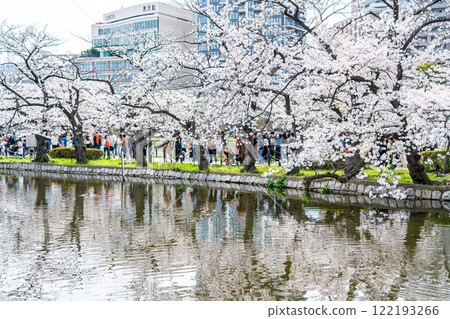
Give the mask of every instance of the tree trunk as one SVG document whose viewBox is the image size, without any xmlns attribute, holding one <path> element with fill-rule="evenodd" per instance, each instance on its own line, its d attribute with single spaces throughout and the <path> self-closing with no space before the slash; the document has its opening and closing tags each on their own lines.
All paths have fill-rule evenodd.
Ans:
<svg viewBox="0 0 450 319">
<path fill-rule="evenodd" d="M 408 164 L 407 165 L 409 172 L 409 174 L 414 184 L 420 184 L 431 185 L 432 183 L 428 177 L 425 171 L 425 167 L 420 162 L 420 154 L 416 151 L 418 150 L 412 150 L 410 154 L 407 155 L 407 160 Z"/>
<path fill-rule="evenodd" d="M 199 165 L 199 170 L 203 171 L 208 169 L 209 165 L 205 154 L 205 150 L 203 146 L 204 145 L 199 145 L 199 150 L 198 154 L 199 162 L 198 167 Z"/>
<path fill-rule="evenodd" d="M 443 171 L 444 175 L 446 172 L 447 174 L 448 166 L 447 164 L 449 159 L 448 158 L 449 151 L 450 145 L 450 136 L 447 140 L 447 145 L 445 155 L 444 162 L 444 166 Z"/>
<path fill-rule="evenodd" d="M 147 162 L 145 158 L 144 149 L 145 144 L 146 146 L 146 139 L 145 134 L 143 131 L 139 131 L 136 135 L 135 145 L 136 149 L 136 166 L 139 167 L 147 167 Z"/>
<path fill-rule="evenodd" d="M 147 159 L 149 163 L 153 163 L 152 152 L 152 141 L 151 134 L 150 132 L 149 139 L 147 146 Z M 163 154 L 164 156 L 164 151 Z"/>
<path fill-rule="evenodd" d="M 251 151 L 247 146 L 245 151 L 243 163 L 244 167 L 245 168 L 241 169 L 241 172 L 245 172 L 256 173 L 258 172 L 255 163 L 256 165 L 256 161 Z"/>
<path fill-rule="evenodd" d="M 87 164 L 88 162 L 87 158 L 86 157 L 86 149 L 83 142 L 83 137 L 82 133 L 75 133 L 74 131 L 74 144 L 75 152 L 76 162 L 80 164 Z"/>
<path fill-rule="evenodd" d="M 303 181 L 310 181 L 323 178 L 332 178 L 342 183 L 347 183 L 359 173 L 364 166 L 364 160 L 360 156 L 359 150 L 352 156 L 346 159 L 346 163 L 344 169 L 344 174 L 340 175 L 330 172 L 304 177 Z"/>
<path fill-rule="evenodd" d="M 35 135 L 37 144 L 37 151 L 36 156 L 32 162 L 39 163 L 45 163 L 49 162 L 49 158 L 47 154 L 47 149 L 45 148 L 45 144 L 46 138 L 43 136 L 39 135 Z"/>
<path fill-rule="evenodd" d="M 290 176 L 293 175 L 298 174 L 300 172 L 300 168 L 299 166 L 295 166 L 287 172 L 286 175 Z"/>
<path fill-rule="evenodd" d="M 363 159 L 361 158 L 359 150 L 354 154 L 354 155 L 346 159 L 346 162 L 344 168 L 344 176 L 346 176 L 349 180 L 356 176 L 361 170 L 364 167 L 365 163 Z"/>
<path fill-rule="evenodd" d="M 244 168 L 240 170 L 242 171 L 240 172 L 245 172 L 256 173 L 258 172 L 255 163 L 256 165 L 257 152 L 253 145 L 251 141 L 247 139 L 244 139 L 245 147 L 244 157 L 243 164 Z"/>
</svg>

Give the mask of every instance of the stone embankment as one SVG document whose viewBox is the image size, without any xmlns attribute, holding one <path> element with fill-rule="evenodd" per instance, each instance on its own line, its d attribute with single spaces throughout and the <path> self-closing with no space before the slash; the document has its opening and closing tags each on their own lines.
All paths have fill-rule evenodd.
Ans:
<svg viewBox="0 0 450 319">
<path fill-rule="evenodd" d="M 105 180 L 104 178 L 121 181 L 124 177 L 127 181 L 146 182 L 162 182 L 172 180 L 181 180 L 183 184 L 211 185 L 217 187 L 230 188 L 240 188 L 250 191 L 263 191 L 269 177 L 250 174 L 246 175 L 225 173 L 209 173 L 185 172 L 144 168 L 119 168 L 113 167 L 81 166 L 23 163 L 10 163 L 0 162 L 0 173 L 5 174 L 27 172 L 41 172 L 48 176 L 63 176 L 67 177 L 76 176 L 78 180 L 82 175 L 89 179 Z M 373 204 L 389 207 L 400 207 L 408 208 L 417 207 L 412 202 L 420 201 L 424 204 L 416 208 L 433 209 L 441 208 L 450 209 L 450 187 L 446 187 L 404 184 L 399 184 L 397 188 L 406 194 L 406 198 L 400 200 L 392 193 L 386 193 L 378 183 L 374 182 L 357 181 L 344 184 L 330 180 L 318 180 L 311 182 L 307 190 L 300 177 L 286 177 L 287 194 L 299 191 L 298 195 L 304 194 L 305 190 L 320 194 L 325 187 L 328 193 L 328 202 L 335 202 L 339 204 L 350 204 L 365 203 L 366 205 Z M 381 192 L 385 195 L 380 197 Z"/>
</svg>

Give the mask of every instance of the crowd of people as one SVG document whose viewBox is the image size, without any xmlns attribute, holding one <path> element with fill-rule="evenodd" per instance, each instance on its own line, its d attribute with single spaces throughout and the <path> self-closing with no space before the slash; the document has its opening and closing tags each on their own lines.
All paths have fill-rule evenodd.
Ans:
<svg viewBox="0 0 450 319">
<path fill-rule="evenodd" d="M 286 132 L 282 133 L 277 132 L 265 133 L 253 133 L 246 137 L 237 135 L 232 136 L 228 136 L 222 131 L 216 135 L 204 135 L 201 141 L 207 160 L 211 164 L 216 164 L 221 163 L 229 165 L 242 165 L 244 160 L 247 148 L 251 147 L 250 152 L 256 157 L 259 164 L 270 164 L 274 162 L 280 165 L 284 162 L 287 162 L 290 154 L 295 150 L 295 134 Z M 199 155 L 195 153 L 199 151 L 190 140 L 186 140 L 177 133 L 173 141 L 169 139 L 162 145 L 163 155 L 164 161 L 172 161 L 172 152 L 175 151 L 173 158 L 175 162 L 182 162 L 185 160 L 195 161 Z"/>
<path fill-rule="evenodd" d="M 14 134 L 10 134 L 4 135 L 0 133 L 0 156 L 14 156 L 21 157 L 27 154 L 28 150 L 25 139 L 21 137 L 18 137 Z"/>
<path fill-rule="evenodd" d="M 280 133 L 276 132 L 251 134 L 246 138 L 238 135 L 228 136 L 222 131 L 216 135 L 205 135 L 201 140 L 206 157 L 210 164 L 216 164 L 221 163 L 229 165 L 242 165 L 244 160 L 246 148 L 252 147 L 252 153 L 257 156 L 258 164 L 269 164 L 273 162 L 280 164 L 288 160 L 288 154 L 295 148 L 291 145 L 295 140 L 295 133 Z M 84 134 L 83 139 L 84 145 L 88 148 L 103 149 L 105 158 L 118 158 L 122 153 L 125 160 L 136 158 L 136 139 L 134 135 L 116 134 L 102 135 L 96 132 L 92 134 Z M 190 139 L 186 139 L 178 133 L 171 137 L 163 138 L 163 143 L 156 145 L 153 150 L 156 157 L 159 151 L 164 162 L 182 162 L 187 161 L 196 162 L 199 150 Z M 4 135 L 0 133 L 0 156 L 24 156 L 29 151 L 27 146 L 25 137 L 20 138 L 13 134 Z M 64 147 L 73 147 L 75 142 L 74 136 L 67 134 L 53 134 L 49 133 L 46 135 L 45 146 L 49 152 L 52 148 Z"/>
</svg>

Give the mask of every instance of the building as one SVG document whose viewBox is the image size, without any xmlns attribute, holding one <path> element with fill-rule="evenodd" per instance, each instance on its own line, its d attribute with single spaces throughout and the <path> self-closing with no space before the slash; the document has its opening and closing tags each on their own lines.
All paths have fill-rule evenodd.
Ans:
<svg viewBox="0 0 450 319">
<path fill-rule="evenodd" d="M 84 77 L 94 77 L 120 83 L 132 82 L 133 74 L 137 72 L 136 68 L 129 63 L 120 58 L 112 56 L 111 49 L 115 47 L 125 47 L 131 45 L 133 41 L 137 41 L 137 36 L 142 35 L 146 35 L 145 39 L 153 39 L 156 41 L 160 36 L 178 38 L 193 37 L 194 30 L 193 25 L 193 14 L 189 11 L 165 3 L 157 2 L 152 2 L 120 9 L 103 15 L 103 21 L 92 25 L 92 44 L 94 48 L 86 57 L 79 59 L 79 65 Z"/>
<path fill-rule="evenodd" d="M 271 9 L 273 5 L 271 2 L 250 0 L 243 3 L 239 3 L 235 0 L 198 0 L 199 6 L 202 9 L 210 9 L 218 13 L 224 5 L 234 3 L 236 8 L 230 15 L 229 17 L 231 24 L 237 23 L 241 19 L 245 19 L 250 23 L 253 18 L 261 14 L 266 14 L 266 9 Z M 199 43 L 197 48 L 198 52 L 206 54 L 212 57 L 219 57 L 219 44 L 210 42 L 208 42 L 206 34 L 209 29 L 214 27 L 208 19 L 203 15 L 197 13 L 196 22 L 196 33 Z M 273 35 L 274 41 L 278 40 L 275 33 L 277 29 L 290 31 L 294 38 L 298 38 L 304 31 L 302 27 L 295 21 L 285 16 L 279 11 L 275 11 L 274 13 L 270 12 L 269 23 L 271 30 L 267 29 L 266 32 L 267 35 Z M 305 11 L 299 11 L 299 17 L 305 22 Z"/>
<path fill-rule="evenodd" d="M 357 17 L 362 14 L 368 13 L 370 11 L 378 15 L 388 8 L 385 2 L 381 0 L 353 0 L 351 8 L 351 18 L 347 19 L 336 24 L 335 27 L 344 27 L 352 20 L 350 19 Z M 436 25 L 421 32 L 417 35 L 416 40 L 413 45 L 416 50 L 424 50 L 430 43 L 436 39 L 443 39 L 442 43 L 436 48 L 441 50 L 446 49 L 450 49 L 450 42 L 444 36 L 445 31 L 442 25 Z M 450 17 L 450 7 L 446 1 L 441 1 L 432 5 L 428 10 L 437 18 Z M 357 23 L 353 23 L 352 26 L 347 26 L 347 32 L 354 34 L 356 36 L 361 35 L 361 31 Z M 427 2 L 423 1 L 423 6 Z"/>
</svg>

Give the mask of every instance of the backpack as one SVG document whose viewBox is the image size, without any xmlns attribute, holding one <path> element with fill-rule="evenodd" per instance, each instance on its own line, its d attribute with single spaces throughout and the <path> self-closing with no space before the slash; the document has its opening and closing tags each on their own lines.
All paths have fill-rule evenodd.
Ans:
<svg viewBox="0 0 450 319">
<path fill-rule="evenodd" d="M 109 140 L 106 140 L 105 144 L 105 148 L 108 149 L 110 148 L 110 144 Z"/>
</svg>

